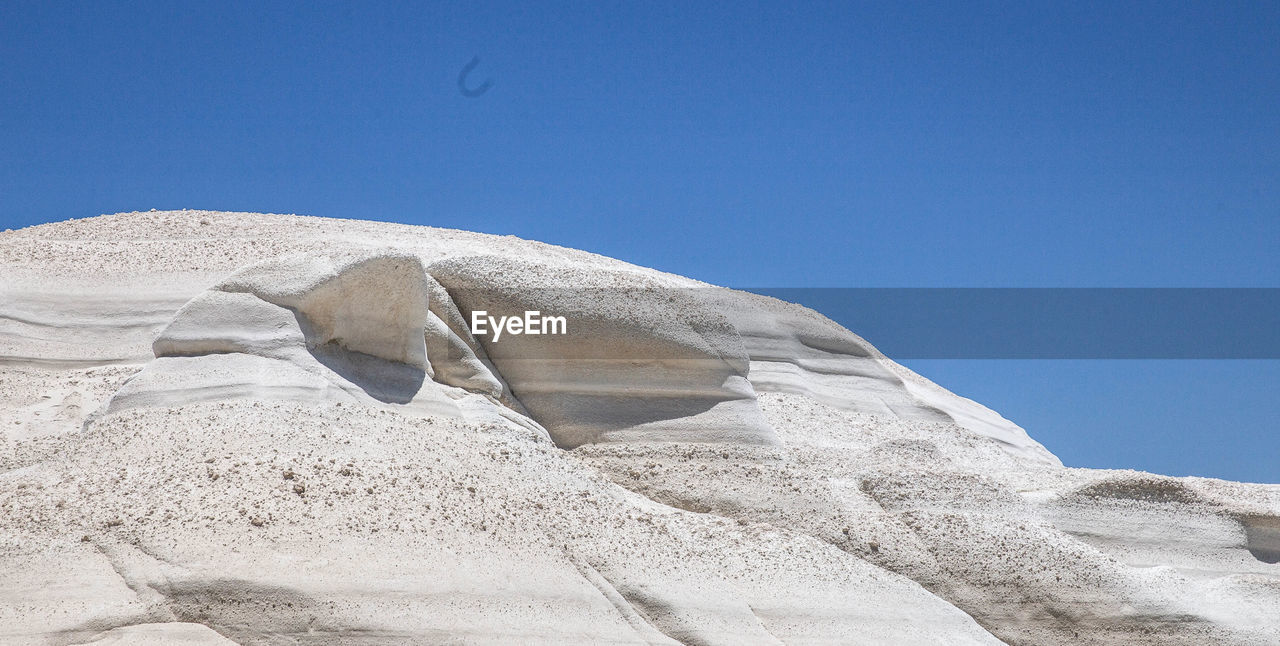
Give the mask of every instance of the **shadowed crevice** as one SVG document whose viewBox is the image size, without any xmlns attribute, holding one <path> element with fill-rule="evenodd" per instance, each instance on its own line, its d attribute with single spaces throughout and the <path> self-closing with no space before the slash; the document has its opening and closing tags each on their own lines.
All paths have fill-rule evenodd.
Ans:
<svg viewBox="0 0 1280 646">
<path fill-rule="evenodd" d="M 1264 563 L 1273 564 L 1280 563 L 1280 517 L 1257 515 L 1241 517 L 1241 522 L 1246 532 L 1246 547 L 1253 557 Z"/>
<path fill-rule="evenodd" d="M 412 401 L 422 387 L 426 379 L 426 372 L 420 368 L 347 349 L 336 343 L 332 342 L 306 349 L 319 362 L 375 399 L 387 403 L 406 404 Z"/>
</svg>

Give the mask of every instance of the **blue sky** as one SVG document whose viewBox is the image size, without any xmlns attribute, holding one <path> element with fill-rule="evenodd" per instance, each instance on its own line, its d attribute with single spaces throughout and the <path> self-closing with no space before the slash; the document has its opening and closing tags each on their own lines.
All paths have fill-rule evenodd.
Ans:
<svg viewBox="0 0 1280 646">
<path fill-rule="evenodd" d="M 764 287 L 1157 287 L 1280 287 L 1280 3 L 903 3 L 761 4 L 663 3 L 451 6 L 365 3 L 8 3 L 0 13 L 0 228 L 127 210 L 195 208 L 286 212 L 428 224 L 533 238 L 592 251 L 722 284 Z M 909 364 L 954 390 L 989 404 L 1021 424 L 1068 463 L 1280 482 L 1280 370 L 1270 361 L 914 361 Z M 492 78 L 492 89 L 473 99 L 458 92 L 457 73 L 476 55 L 475 83 Z"/>
</svg>

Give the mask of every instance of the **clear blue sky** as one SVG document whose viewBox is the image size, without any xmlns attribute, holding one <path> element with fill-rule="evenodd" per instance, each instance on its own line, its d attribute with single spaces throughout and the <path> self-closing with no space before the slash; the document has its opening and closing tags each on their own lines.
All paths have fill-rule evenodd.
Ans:
<svg viewBox="0 0 1280 646">
<path fill-rule="evenodd" d="M 1280 3 L 893 3 L 828 5 L 673 3 L 449 6 L 365 3 L 39 3 L 9 1 L 0 6 L 0 227 L 10 227 L 125 210 L 192 208 L 288 212 L 428 224 L 541 239 L 732 286 L 1193 286 L 1280 287 Z M 914 361 L 922 372 L 1009 415 L 1069 463 L 1280 482 L 1280 369 L 1270 361 Z M 494 83 L 477 99 L 460 94 L 456 76 L 477 55 L 472 83 Z"/>
</svg>

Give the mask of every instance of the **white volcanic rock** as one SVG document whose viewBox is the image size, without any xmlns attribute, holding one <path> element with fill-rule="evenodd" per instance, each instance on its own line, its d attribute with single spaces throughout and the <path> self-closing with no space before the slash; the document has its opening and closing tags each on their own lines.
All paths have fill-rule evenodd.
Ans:
<svg viewBox="0 0 1280 646">
<path fill-rule="evenodd" d="M 849 331 L 805 308 L 536 242 L 424 227 L 291 216 L 186 211 L 119 214 L 0 233 L 0 644 L 807 643 L 924 644 L 1277 644 L 1280 632 L 1280 486 L 1068 468 L 1009 421 L 910 372 Z M 504 315 L 531 309 L 567 317 L 566 335 L 472 335 L 467 322 L 477 309 Z"/>
<path fill-rule="evenodd" d="M 733 324 L 700 297 L 700 290 L 679 282 L 627 272 L 596 269 L 586 273 L 571 263 L 549 263 L 532 260 L 484 256 L 443 260 L 430 265 L 430 273 L 444 285 L 463 313 L 482 311 L 492 315 L 520 316 L 524 312 L 552 313 L 564 317 L 571 329 L 562 335 L 481 335 L 477 340 L 532 417 L 546 427 L 558 446 L 569 448 L 596 442 L 684 441 L 774 445 L 777 440 L 756 405 L 755 392 L 748 378 L 750 358 Z"/>
<path fill-rule="evenodd" d="M 91 641 L 83 643 L 98 646 L 116 645 L 121 646 L 232 646 L 236 643 L 225 638 L 206 626 L 199 624 L 171 622 L 172 623 L 138 624 L 111 629 L 95 636 Z"/>
</svg>

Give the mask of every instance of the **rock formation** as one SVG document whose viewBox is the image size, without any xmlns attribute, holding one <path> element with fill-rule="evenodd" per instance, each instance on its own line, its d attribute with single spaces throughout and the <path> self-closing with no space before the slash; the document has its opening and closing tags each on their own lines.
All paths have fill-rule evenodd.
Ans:
<svg viewBox="0 0 1280 646">
<path fill-rule="evenodd" d="M 407 643 L 888 644 L 1280 644 L 1280 486 L 1066 467 L 1015 424 L 912 373 L 848 330 L 802 307 L 537 242 L 425 227 L 292 216 L 185 211 L 119 214 L 0 233 L 0 644 L 403 644 Z M 468 323 L 478 310 L 500 315 L 536 311 L 566 317 L 566 334 L 474 335 Z"/>
</svg>

